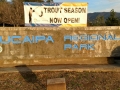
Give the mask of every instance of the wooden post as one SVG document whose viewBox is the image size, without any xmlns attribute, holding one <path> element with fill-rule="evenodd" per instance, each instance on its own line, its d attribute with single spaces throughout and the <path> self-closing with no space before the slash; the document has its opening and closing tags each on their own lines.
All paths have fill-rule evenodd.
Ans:
<svg viewBox="0 0 120 90">
<path fill-rule="evenodd" d="M 53 79 L 48 79 L 47 82 L 47 90 L 66 90 L 66 85 L 65 78 L 55 78 Z"/>
</svg>

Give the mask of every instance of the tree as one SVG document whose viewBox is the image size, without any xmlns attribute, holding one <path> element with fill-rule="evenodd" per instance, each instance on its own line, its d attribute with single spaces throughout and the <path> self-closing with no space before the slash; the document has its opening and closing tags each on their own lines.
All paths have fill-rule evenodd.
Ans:
<svg viewBox="0 0 120 90">
<path fill-rule="evenodd" d="M 44 0 L 22 0 L 20 1 L 27 2 L 44 2 Z"/>
<path fill-rule="evenodd" d="M 20 11 L 21 9 L 19 8 L 23 7 L 19 5 L 21 4 L 17 2 L 19 0 L 16 0 L 17 4 L 11 3 L 13 4 L 11 4 L 7 2 L 2 2 L 1 11 L 1 21 L 3 24 L 4 27 L 4 24 L 15 25 L 13 26 L 18 25 L 18 22 L 20 25 L 20 21 L 18 21 L 22 19 L 21 18 L 22 13 L 21 15 L 22 11 Z"/>
<path fill-rule="evenodd" d="M 45 2 L 53 2 L 53 0 L 48 0 Z"/>
<path fill-rule="evenodd" d="M 12 8 L 11 9 L 12 13 L 11 13 L 14 18 L 13 21 L 14 26 L 18 26 L 24 24 L 24 13 L 23 2 L 19 0 L 14 0 L 12 5 L 11 6 Z"/>
<path fill-rule="evenodd" d="M 6 2 L 6 0 L 0 0 L 0 2 Z"/>
<path fill-rule="evenodd" d="M 23 2 L 28 2 L 26 1 L 35 2 L 42 2 L 45 0 L 10 0 L 13 2 L 8 3 L 10 2 L 6 2 L 6 0 L 0 0 L 0 23 L 3 23 L 3 26 L 6 24 L 17 26 L 23 25 L 24 23 L 24 13 Z M 47 2 L 50 1 L 52 0 L 47 0 Z"/>
<path fill-rule="evenodd" d="M 110 12 L 110 16 L 106 19 L 106 22 L 105 22 L 107 26 L 119 26 L 120 25 L 119 20 L 116 16 L 116 13 L 115 13 L 113 8 Z"/>
<path fill-rule="evenodd" d="M 2 3 L 0 1 L 0 23 L 2 23 L 2 18 L 1 7 Z"/>
<path fill-rule="evenodd" d="M 94 21 L 93 24 L 95 26 L 105 26 L 105 21 L 104 16 L 102 16 L 98 15 Z"/>
<path fill-rule="evenodd" d="M 9 19 L 10 13 L 9 7 L 10 9 L 10 7 L 8 3 L 6 2 L 0 2 L 0 20 L 2 24 L 3 22 L 3 28 L 5 23 L 10 23 L 8 19 Z"/>
</svg>

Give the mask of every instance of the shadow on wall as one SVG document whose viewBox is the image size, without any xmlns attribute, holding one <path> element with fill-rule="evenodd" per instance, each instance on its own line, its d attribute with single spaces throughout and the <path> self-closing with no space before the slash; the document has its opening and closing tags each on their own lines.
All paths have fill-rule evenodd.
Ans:
<svg viewBox="0 0 120 90">
<path fill-rule="evenodd" d="M 114 60 L 112 61 L 116 64 L 120 64 L 120 46 L 116 47 L 111 53 L 111 56 L 110 57 Z"/>
<path fill-rule="evenodd" d="M 21 66 L 16 66 L 16 68 L 19 72 L 23 78 L 24 78 L 27 83 L 32 83 L 33 84 L 33 90 L 35 89 L 36 90 L 36 89 L 39 90 L 40 90 L 45 87 L 43 84 L 41 84 L 40 80 L 38 80 L 36 75 L 33 71 L 32 73 L 32 70 L 25 65 L 19 65 Z"/>
</svg>

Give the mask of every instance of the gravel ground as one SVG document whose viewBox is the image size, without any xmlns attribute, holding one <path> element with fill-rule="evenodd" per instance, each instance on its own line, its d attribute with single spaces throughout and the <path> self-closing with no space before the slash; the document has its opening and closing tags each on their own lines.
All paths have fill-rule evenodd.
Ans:
<svg viewBox="0 0 120 90">
<path fill-rule="evenodd" d="M 23 72 L 5 73 L 1 73 L 0 76 L 0 90 L 46 90 L 47 86 L 47 79 L 58 78 L 65 78 L 66 82 L 66 86 L 67 90 L 120 90 L 120 73 L 118 72 L 74 72 L 62 71 L 56 72 L 50 71 L 46 71 L 44 72 Z"/>
</svg>

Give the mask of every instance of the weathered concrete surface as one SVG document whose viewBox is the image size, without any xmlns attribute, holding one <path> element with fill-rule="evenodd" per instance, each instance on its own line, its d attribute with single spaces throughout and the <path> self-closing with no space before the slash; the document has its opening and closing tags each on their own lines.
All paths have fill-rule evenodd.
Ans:
<svg viewBox="0 0 120 90">
<path fill-rule="evenodd" d="M 83 57 L 85 58 L 67 58 L 57 59 L 59 58 L 55 59 L 56 58 L 50 59 L 45 59 L 47 58 L 40 59 L 42 58 L 38 59 L 24 59 L 18 60 L 20 59 L 16 60 L 18 59 L 3 60 L 1 58 L 0 63 L 0 67 L 8 67 L 21 65 L 25 64 L 26 65 L 54 65 L 61 64 L 59 65 L 64 64 L 64 65 L 71 64 L 110 64 L 114 63 L 113 60 L 114 59 L 109 58 L 107 58 L 103 57 L 105 58 L 99 57 L 95 58 L 94 56 L 94 58 L 88 57 L 89 58 Z"/>
<path fill-rule="evenodd" d="M 113 64 L 109 65 L 97 65 L 93 64 L 95 65 L 56 65 L 42 66 L 27 66 L 23 67 L 25 66 L 19 67 L 19 71 L 16 67 L 4 67 L 0 68 L 0 73 L 8 73 L 23 72 L 28 72 L 29 70 L 33 72 L 40 72 L 51 71 L 55 71 L 53 72 L 58 71 L 69 71 L 84 72 L 120 72 L 120 65 Z"/>
<path fill-rule="evenodd" d="M 23 64 L 32 65 L 36 65 L 60 64 L 100 64 L 98 63 L 103 64 L 108 63 L 107 58 L 105 57 L 109 57 L 120 56 L 119 52 L 120 50 L 119 48 L 120 44 L 120 40 L 97 40 L 93 41 L 89 40 L 85 40 L 81 41 L 82 40 L 76 41 L 72 41 L 68 40 L 64 41 L 64 36 L 69 35 L 80 35 L 85 34 L 90 35 L 94 34 L 99 35 L 116 35 L 117 38 L 120 38 L 120 27 L 116 27 L 118 26 L 114 27 L 86 27 L 66 28 L 48 27 L 50 28 L 44 27 L 20 27 L 16 28 L 10 27 L 0 28 L 0 36 L 2 36 L 3 40 L 7 41 L 8 40 L 8 36 L 17 36 L 15 35 L 23 36 L 19 39 L 14 39 L 15 41 L 18 40 L 23 41 L 25 37 L 25 36 L 29 36 L 32 40 L 32 36 L 47 36 L 45 37 L 50 36 L 53 38 L 54 42 L 54 43 L 50 41 L 51 42 L 46 43 L 46 41 L 39 41 L 38 43 L 34 43 L 30 44 L 31 43 L 27 42 L 23 44 L 11 44 L 13 43 L 5 44 L 0 44 L 3 50 L 0 54 L 0 64 L 4 66 L 8 65 L 16 65 Z M 79 49 L 71 50 L 73 49 L 68 49 L 64 50 L 64 45 L 66 44 L 70 44 L 74 45 L 75 44 L 79 46 L 81 44 L 94 44 L 94 50 L 88 50 L 84 48 L 80 50 Z"/>
</svg>

